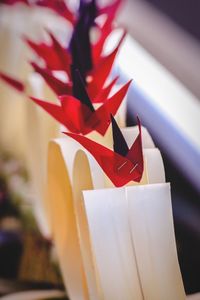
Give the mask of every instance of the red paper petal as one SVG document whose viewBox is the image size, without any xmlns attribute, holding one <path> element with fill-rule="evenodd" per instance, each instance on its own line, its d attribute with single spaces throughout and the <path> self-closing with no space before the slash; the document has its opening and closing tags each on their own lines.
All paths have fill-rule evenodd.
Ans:
<svg viewBox="0 0 200 300">
<path fill-rule="evenodd" d="M 107 14 L 110 18 L 114 19 L 115 15 L 116 15 L 117 11 L 119 8 L 122 2 L 122 0 L 117 0 L 115 1 L 109 5 L 104 7 L 100 9 L 99 10 L 99 14 Z"/>
<path fill-rule="evenodd" d="M 141 179 L 141 175 L 140 173 L 132 162 L 126 158 L 99 144 L 83 136 L 75 134 L 69 133 L 64 133 L 71 137 L 81 144 L 82 146 L 92 154 L 105 173 L 117 188 L 123 186 L 129 182 L 134 181 L 139 182 Z"/>
<path fill-rule="evenodd" d="M 75 115 L 70 114 L 70 110 L 67 114 L 66 112 L 63 108 L 63 106 L 60 106 L 56 104 L 47 102 L 33 97 L 31 97 L 29 98 L 35 102 L 35 103 L 41 107 L 54 118 L 61 124 L 65 126 L 69 131 L 77 133 L 80 133 L 80 125 L 77 126 L 76 122 L 74 119 L 74 117 Z M 74 106 L 74 102 L 72 106 L 73 108 Z M 78 102 L 76 99 L 74 100 L 77 102 Z"/>
<path fill-rule="evenodd" d="M 64 113 L 67 118 L 68 116 L 68 125 L 69 123 L 71 124 L 67 127 L 71 132 L 85 134 L 92 131 L 93 130 L 91 127 L 87 127 L 85 123 L 84 119 L 89 117 L 91 115 L 91 111 L 90 110 L 86 105 L 82 104 L 79 100 L 72 96 L 61 96 L 60 99 L 63 110 Z"/>
<path fill-rule="evenodd" d="M 109 126 L 111 121 L 110 117 L 111 113 L 114 117 L 117 112 L 119 108 L 119 107 L 123 100 L 126 94 L 130 84 L 132 80 L 130 80 L 130 81 L 120 88 L 120 90 L 116 93 L 109 99 L 91 115 L 90 119 L 88 120 L 93 128 L 103 136 L 106 132 Z M 100 120 L 99 121 L 99 122 L 96 121 Z"/>
<path fill-rule="evenodd" d="M 60 60 L 52 46 L 50 46 L 44 43 L 37 44 L 30 40 L 26 38 L 26 41 L 29 46 L 33 50 L 34 50 L 37 55 L 43 59 L 44 59 L 47 68 L 48 68 L 51 70 L 63 70 L 63 65 L 62 65 Z"/>
<path fill-rule="evenodd" d="M 64 82 L 55 77 L 50 70 L 46 69 L 44 69 L 40 67 L 36 64 L 32 62 L 31 63 L 31 64 L 36 72 L 40 74 L 43 78 L 45 81 L 49 86 L 57 95 L 70 94 L 72 93 L 72 89 L 70 84 Z"/>
<path fill-rule="evenodd" d="M 34 97 L 30 97 L 31 100 L 35 102 L 35 103 L 41 107 L 52 116 L 60 123 L 66 126 L 66 119 L 61 106 L 60 106 L 56 104 L 41 100 Z"/>
<path fill-rule="evenodd" d="M 91 76 L 92 80 L 89 84 L 88 82 L 88 93 L 93 100 L 99 91 L 103 86 L 110 72 L 114 62 L 115 58 L 123 40 L 125 37 L 126 33 L 124 32 L 117 46 L 108 56 L 101 58 L 101 59 L 98 65 L 90 72 L 89 76 Z"/>
<path fill-rule="evenodd" d="M 41 107 L 54 118 L 60 123 L 64 125 L 69 131 L 76 133 L 82 134 L 86 134 L 94 130 L 91 126 L 85 123 L 85 119 L 86 119 L 90 116 L 91 112 L 87 107 L 87 106 L 83 104 L 77 99 L 72 96 L 63 96 L 59 97 L 61 104 L 61 106 L 38 99 L 34 97 L 30 97 L 31 100 Z"/>
<path fill-rule="evenodd" d="M 70 72 L 71 58 L 70 53 L 69 55 L 68 50 L 64 48 L 51 32 L 49 32 L 50 37 L 51 37 L 53 49 L 55 49 L 55 51 L 57 55 L 60 60 L 61 71 L 62 70 L 66 72 L 67 72 L 68 76 L 70 76 Z"/>
<path fill-rule="evenodd" d="M 101 103 L 106 101 L 113 87 L 116 83 L 119 77 L 118 75 L 117 77 L 112 80 L 106 87 L 102 89 L 98 95 L 96 96 L 94 100 L 92 100 L 92 103 Z"/>
<path fill-rule="evenodd" d="M 49 31 L 48 33 L 51 38 L 52 44 L 50 45 L 43 43 L 36 43 L 27 38 L 25 38 L 26 43 L 34 50 L 36 54 L 44 60 L 46 64 L 46 67 L 51 70 L 61 70 L 67 72 L 68 76 L 70 73 L 69 67 L 71 63 L 71 59 L 67 49 L 63 48 L 62 46 L 53 35 Z"/>
<path fill-rule="evenodd" d="M 14 88 L 20 92 L 24 92 L 25 88 L 24 84 L 21 82 L 5 74 L 1 73 L 0 74 L 0 78 L 8 84 L 10 85 Z"/>
<path fill-rule="evenodd" d="M 37 0 L 35 4 L 40 6 L 47 7 L 51 9 L 66 19 L 73 25 L 75 22 L 75 16 L 69 9 L 66 4 L 64 0 Z"/>
<path fill-rule="evenodd" d="M 61 106 L 38 99 L 31 97 L 32 100 L 39 105 L 59 122 L 67 127 L 70 132 L 80 133 L 84 135 L 89 133 L 94 130 L 95 130 L 101 134 L 104 135 L 110 123 L 110 114 L 115 115 L 126 93 L 131 81 L 127 82 L 120 90 L 103 104 L 100 108 L 93 112 L 86 105 L 82 103 L 77 99 L 72 96 L 65 95 L 59 97 L 61 104 Z"/>
<path fill-rule="evenodd" d="M 100 58 L 103 48 L 105 41 L 110 33 L 111 33 L 112 29 L 112 20 L 108 17 L 106 21 L 100 30 L 101 31 L 101 35 L 97 43 L 92 46 L 92 51 L 93 63 L 95 66 L 98 62 Z"/>
</svg>

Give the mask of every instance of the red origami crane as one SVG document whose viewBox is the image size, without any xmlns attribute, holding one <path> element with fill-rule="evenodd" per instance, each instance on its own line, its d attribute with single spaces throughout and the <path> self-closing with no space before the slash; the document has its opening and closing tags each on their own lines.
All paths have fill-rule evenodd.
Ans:
<svg viewBox="0 0 200 300">
<path fill-rule="evenodd" d="M 72 69 L 70 66 L 71 61 L 69 53 L 63 48 L 52 34 L 50 34 L 52 41 L 52 48 L 43 43 L 39 45 L 27 40 L 30 46 L 43 58 L 45 58 L 46 63 L 49 68 L 42 68 L 33 62 L 31 64 L 35 71 L 40 74 L 52 90 L 59 96 L 64 94 L 77 96 L 73 92 L 77 89 L 73 88 L 74 85 L 74 81 Z M 105 82 L 110 72 L 116 56 L 118 50 L 125 36 L 124 33 L 116 48 L 107 56 L 100 58 L 99 62 L 89 74 L 90 80 L 86 85 L 86 89 L 93 103 L 102 103 L 108 96 L 111 90 L 115 84 L 118 78 L 118 76 L 113 79 L 105 88 L 104 86 Z M 25 92 L 25 85 L 21 82 L 15 79 L 10 76 L 0 72 L 0 78 L 10 85 L 14 88 L 21 92 Z M 53 70 L 64 70 L 70 78 L 70 82 L 65 82 L 59 79 L 53 74 Z"/>
<path fill-rule="evenodd" d="M 71 133 L 64 133 L 71 137 L 81 144 L 83 147 L 91 153 L 101 167 L 105 173 L 116 187 L 120 187 L 123 186 L 129 182 L 132 181 L 140 182 L 142 177 L 144 168 L 142 146 L 141 129 L 141 125 L 139 119 L 138 120 L 139 133 L 133 144 L 130 149 L 129 149 L 121 131 L 120 130 L 113 116 L 111 116 L 112 121 L 112 125 L 114 146 L 114 151 L 111 150 L 83 136 L 77 134 Z"/>
<path fill-rule="evenodd" d="M 70 96 L 65 95 L 59 97 L 60 105 L 55 104 L 31 97 L 30 98 L 56 119 L 59 122 L 65 126 L 71 132 L 85 135 L 89 133 L 94 130 L 103 135 L 105 134 L 110 124 L 110 114 L 115 115 L 126 94 L 131 81 L 130 81 L 123 86 L 110 98 L 105 100 L 103 104 L 97 109 L 94 108 L 85 88 L 80 76 L 80 72 L 76 71 L 76 76 L 79 77 L 79 86 L 77 96 L 77 98 Z"/>
<path fill-rule="evenodd" d="M 98 96 L 98 92 L 102 89 L 110 72 L 118 50 L 125 36 L 125 30 L 123 33 L 117 46 L 110 55 L 102 56 L 103 48 L 106 39 L 110 33 L 114 30 L 112 22 L 117 9 L 121 1 L 116 1 L 109 6 L 102 9 L 98 9 L 95 0 L 87 1 L 81 0 L 80 3 L 79 11 L 76 22 L 74 26 L 72 36 L 68 48 L 62 46 L 54 36 L 48 32 L 51 41 L 50 45 L 43 43 L 35 43 L 27 38 L 26 41 L 28 44 L 45 63 L 45 68 L 41 68 L 37 64 L 32 63 L 33 68 L 44 78 L 47 83 L 54 91 L 58 95 L 63 94 L 63 82 L 54 76 L 53 71 L 58 70 L 65 72 L 68 79 L 68 81 L 65 85 L 65 93 L 70 94 L 70 90 L 73 85 L 73 74 L 71 74 L 71 66 L 74 68 L 79 70 L 90 97 L 95 102 L 101 102 L 101 97 Z M 96 43 L 91 43 L 90 31 L 94 26 L 99 28 L 100 37 Z M 104 23 L 100 25 L 96 22 L 96 17 L 103 13 L 108 15 Z M 114 80 L 113 84 L 107 87 L 104 93 L 109 93 L 116 80 Z"/>
<path fill-rule="evenodd" d="M 53 35 L 54 34 L 49 33 L 51 40 L 51 46 L 44 43 L 38 44 L 33 42 L 26 38 L 26 40 L 30 47 L 45 61 L 46 67 L 42 68 L 37 64 L 32 62 L 31 64 L 35 71 L 41 75 L 49 86 L 57 95 L 68 94 L 72 94 L 73 78 L 70 67 L 72 63 L 72 59 L 70 54 L 58 41 Z M 86 88 L 90 97 L 94 103 L 102 102 L 102 96 L 98 94 L 100 90 L 104 89 L 104 93 L 108 96 L 111 90 L 117 79 L 115 77 L 113 80 L 108 86 L 104 87 L 107 78 L 111 71 L 115 58 L 120 47 L 125 37 L 126 33 L 124 31 L 116 47 L 110 54 L 106 56 L 102 56 L 102 52 L 98 53 L 101 47 L 96 48 L 96 43 L 92 48 L 94 58 L 93 61 L 94 61 L 92 70 L 87 73 L 85 79 L 83 77 Z M 52 72 L 56 70 L 63 71 L 67 74 L 68 82 L 64 82 L 56 77 Z M 86 60 L 82 56 L 82 61 Z M 103 48 L 103 44 L 101 48 L 101 52 Z M 101 42 L 104 42 L 102 38 Z M 74 63 L 73 66 L 77 66 Z M 82 77 L 84 75 L 81 73 Z"/>
<path fill-rule="evenodd" d="M 103 8 L 97 8 L 95 0 L 89 1 L 80 0 L 79 15 L 76 22 L 68 49 L 62 46 L 54 36 L 49 32 L 49 36 L 51 40 L 51 44 L 40 43 L 38 44 L 26 38 L 26 41 L 31 48 L 36 52 L 38 56 L 44 60 L 46 67 L 42 69 L 40 66 L 33 62 L 31 64 L 35 71 L 41 75 L 53 91 L 59 96 L 64 94 L 76 96 L 76 90 L 74 82 L 73 69 L 79 69 L 88 93 L 93 103 L 100 103 L 107 98 L 118 77 L 114 78 L 105 88 L 105 83 L 111 70 L 115 58 L 119 48 L 125 36 L 125 31 L 124 31 L 118 44 L 114 50 L 108 56 L 102 56 L 103 47 L 106 39 L 113 29 L 112 21 L 121 1 L 122 0 L 117 0 L 108 6 Z M 101 33 L 98 41 L 94 44 L 90 43 L 89 31 L 95 22 L 95 18 L 100 14 L 107 14 L 107 18 L 104 24 L 99 28 Z M 10 77 L 6 74 L 0 73 L 0 77 L 5 81 L 22 92 L 25 90 L 23 83 Z M 68 80 L 64 82 L 55 76 L 54 70 L 64 71 Z M 42 0 L 33 2 L 36 4 L 44 4 L 61 3 L 63 1 L 57 1 Z"/>
</svg>

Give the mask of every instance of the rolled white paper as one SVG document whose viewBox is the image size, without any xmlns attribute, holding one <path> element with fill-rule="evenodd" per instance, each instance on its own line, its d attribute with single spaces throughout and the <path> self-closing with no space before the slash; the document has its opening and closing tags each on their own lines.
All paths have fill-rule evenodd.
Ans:
<svg viewBox="0 0 200 300">
<path fill-rule="evenodd" d="M 85 295 L 99 295 L 98 276 L 95 272 L 95 262 L 92 258 L 92 254 L 89 242 L 89 235 L 84 210 L 81 199 L 82 195 L 82 190 L 95 188 L 98 194 L 98 189 L 106 188 L 106 179 L 102 170 L 92 156 L 75 141 L 69 137 L 56 139 L 50 142 L 48 160 L 48 191 L 47 204 L 50 218 L 52 235 L 54 240 L 65 284 L 68 290 L 69 296 L 73 299 L 78 299 L 86 297 Z M 152 173 L 148 169 L 148 162 L 151 158 L 151 154 L 147 155 L 146 172 L 145 181 L 149 176 L 149 180 L 158 180 L 158 182 L 163 182 L 164 178 L 163 174 L 164 170 L 162 160 L 160 156 L 160 152 L 155 149 L 144 149 L 144 156 L 146 157 L 146 151 L 155 152 L 158 157 L 157 172 L 155 169 L 155 175 L 147 175 Z M 96 281 L 94 286 L 93 273 Z M 137 135 L 137 130 L 134 134 Z"/>
<path fill-rule="evenodd" d="M 116 188 L 112 189 L 107 189 L 88 191 L 83 191 L 84 202 L 88 224 L 92 250 L 94 259 L 96 263 L 96 272 L 98 275 L 101 292 L 98 299 L 111 300 L 119 300 L 123 299 L 130 300 L 136 299 L 139 300 L 143 300 L 142 290 L 138 274 L 137 265 L 134 248 L 130 231 L 130 226 L 128 217 L 128 203 L 126 197 L 124 188 Z"/>
<path fill-rule="evenodd" d="M 177 256 L 172 213 L 170 189 L 170 185 L 165 183 L 160 184 L 151 184 L 143 186 L 131 187 L 126 187 L 126 196 L 128 203 L 128 216 L 130 224 L 132 240 L 134 244 L 138 270 L 144 297 L 145 300 L 179 300 L 186 299 Z"/>
<path fill-rule="evenodd" d="M 162 183 L 110 189 L 83 191 L 83 200 L 88 226 L 90 240 L 96 274 L 98 274 L 98 279 L 101 293 L 98 299 L 120 299 L 171 300 L 177 300 L 186 299 L 177 256 L 174 233 L 172 211 L 171 207 L 170 184 Z"/>
<path fill-rule="evenodd" d="M 77 146 L 74 142 L 70 145 L 71 140 L 66 144 L 60 142 L 66 139 L 59 139 L 54 142 L 50 142 L 49 148 L 48 165 L 48 193 L 47 204 L 50 215 L 52 237 L 54 242 L 57 255 L 63 278 L 64 283 L 68 292 L 70 299 L 76 300 L 85 299 L 85 295 L 88 293 L 84 283 L 85 281 L 85 274 L 83 268 L 76 223 L 71 181 L 70 166 L 66 166 L 68 162 L 67 158 L 73 159 L 73 147 L 75 151 Z"/>
</svg>

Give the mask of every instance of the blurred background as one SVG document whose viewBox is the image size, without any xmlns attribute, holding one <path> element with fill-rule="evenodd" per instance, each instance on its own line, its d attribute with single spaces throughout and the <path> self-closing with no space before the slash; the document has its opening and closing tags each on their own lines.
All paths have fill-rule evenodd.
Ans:
<svg viewBox="0 0 200 300">
<path fill-rule="evenodd" d="M 128 108 L 127 121 L 128 125 L 134 125 L 136 115 L 140 116 L 143 125 L 147 127 L 156 145 L 161 151 L 164 161 L 167 181 L 171 183 L 173 212 L 178 255 L 185 288 L 187 294 L 192 294 L 200 292 L 200 137 L 200 78 L 199 74 L 200 66 L 200 4 L 198 0 L 126 0 L 119 12 L 117 22 L 128 29 L 129 35 L 119 55 L 113 72 L 120 72 L 123 78 L 133 78 L 134 82 L 128 94 Z M 13 291 L 35 289 L 49 290 L 54 289 L 64 290 L 59 269 L 57 265 L 53 246 L 49 237 L 49 233 L 38 214 L 39 207 L 33 205 L 40 196 L 40 191 L 35 192 L 32 177 L 34 166 L 28 163 L 29 159 L 24 153 L 31 150 L 24 138 L 31 129 L 28 125 L 25 129 L 23 124 L 28 124 L 25 115 L 29 108 L 24 106 L 21 96 L 0 82 L 0 93 L 2 100 L 0 104 L 0 248 L 0 296 Z M 21 3 L 11 6 L 3 5 L 0 0 L 0 71 L 4 71 L 22 80 L 27 80 L 31 69 L 26 62 L 33 55 L 27 49 L 21 38 L 24 33 L 36 40 L 46 39 L 44 27 L 52 30 L 63 43 L 68 43 L 71 27 L 60 17 L 50 11 L 43 8 L 35 8 L 31 11 Z M 67 1 L 72 9 L 77 6 L 77 1 Z M 41 153 L 41 149 L 37 149 L 37 153 Z M 33 89 L 30 83 L 28 88 Z"/>
</svg>

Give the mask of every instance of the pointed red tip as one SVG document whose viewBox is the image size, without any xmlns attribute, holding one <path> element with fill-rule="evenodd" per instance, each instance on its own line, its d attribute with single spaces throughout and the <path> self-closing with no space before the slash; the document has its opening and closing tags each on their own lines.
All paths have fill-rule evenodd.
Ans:
<svg viewBox="0 0 200 300">
<path fill-rule="evenodd" d="M 24 92 L 25 88 L 24 84 L 20 81 L 13 78 L 5 74 L 0 72 L 0 78 L 5 82 L 20 92 Z"/>
</svg>

